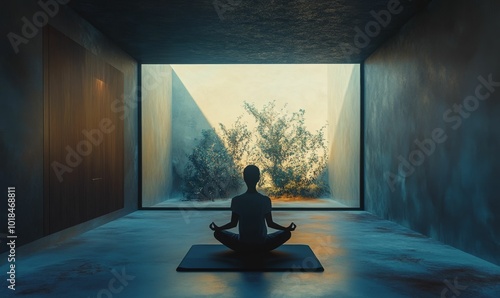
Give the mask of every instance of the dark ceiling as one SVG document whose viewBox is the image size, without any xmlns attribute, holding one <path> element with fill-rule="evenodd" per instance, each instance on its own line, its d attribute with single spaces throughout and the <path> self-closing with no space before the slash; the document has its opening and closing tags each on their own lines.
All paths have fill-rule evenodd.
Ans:
<svg viewBox="0 0 500 298">
<path fill-rule="evenodd" d="M 378 12 L 387 9 L 388 4 L 398 0 L 336 0 L 332 1 L 316 0 L 258 0 L 254 1 L 232 0 L 200 0 L 196 1 L 180 0 L 169 1 L 151 0 L 134 1 L 130 0 L 72 0 L 69 5 L 83 17 L 141 63 L 183 64 L 202 63 L 359 63 L 365 60 L 371 53 L 396 32 L 416 13 L 425 7 L 428 0 L 399 0 L 401 13 L 391 14 L 391 21 L 365 45 L 355 43 L 356 27 L 365 32 L 365 26 L 376 20 L 371 11 Z"/>
</svg>

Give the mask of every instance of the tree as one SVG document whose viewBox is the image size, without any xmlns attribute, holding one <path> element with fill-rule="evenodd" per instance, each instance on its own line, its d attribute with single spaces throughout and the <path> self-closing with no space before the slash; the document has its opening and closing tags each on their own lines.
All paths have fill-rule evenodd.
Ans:
<svg viewBox="0 0 500 298">
<path fill-rule="evenodd" d="M 215 128 L 202 131 L 202 137 L 192 152 L 188 157 L 189 161 L 184 179 L 183 191 L 188 199 L 203 200 L 228 197 L 242 188 L 242 171 L 247 164 L 257 164 L 261 170 L 261 180 L 258 185 L 264 188 L 268 194 L 278 196 L 318 197 L 330 192 L 326 178 L 327 156 L 327 147 L 325 143 L 324 132 L 326 125 L 314 133 L 307 130 L 304 121 L 305 110 L 301 109 L 297 112 L 287 113 L 286 106 L 277 111 L 274 100 L 260 109 L 249 103 L 244 102 L 244 108 L 257 125 L 256 132 L 250 131 L 241 116 L 229 127 L 219 124 L 219 133 Z"/>
<path fill-rule="evenodd" d="M 257 121 L 257 137 L 256 146 L 259 152 L 259 161 L 262 166 L 263 184 L 267 178 L 272 183 L 268 190 L 269 194 L 278 195 L 316 197 L 329 192 L 328 184 L 323 174 L 326 173 L 327 161 L 327 148 L 324 138 L 324 131 L 326 125 L 314 133 L 309 132 L 305 126 L 304 120 L 305 110 L 301 109 L 290 114 L 286 112 L 286 105 L 278 111 L 273 100 L 267 104 L 260 110 L 252 104 L 245 102 L 243 107 Z"/>
<path fill-rule="evenodd" d="M 239 116 L 235 122 L 231 127 L 227 127 L 220 123 L 219 122 L 219 127 L 221 132 L 220 135 L 222 142 L 223 142 L 228 153 L 233 159 L 235 165 L 241 174 L 246 165 L 254 158 L 254 154 L 250 150 L 249 146 L 252 139 L 252 134 L 248 128 L 246 123 L 242 122 L 242 116 Z"/>
</svg>

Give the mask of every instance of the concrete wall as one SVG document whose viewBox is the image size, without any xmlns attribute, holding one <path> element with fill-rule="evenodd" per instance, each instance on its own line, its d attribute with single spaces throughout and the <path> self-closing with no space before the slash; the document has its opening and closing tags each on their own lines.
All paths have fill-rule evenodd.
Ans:
<svg viewBox="0 0 500 298">
<path fill-rule="evenodd" d="M 142 65 L 142 103 L 141 107 L 142 121 L 142 206 L 147 207 L 152 206 L 169 198 L 172 186 L 172 72 L 172 68 L 167 65 Z"/>
<path fill-rule="evenodd" d="M 328 79 L 328 121 L 329 157 L 328 166 L 329 182 L 332 195 L 335 200 L 349 207 L 360 207 L 359 183 L 360 181 L 360 70 L 359 65 L 328 65 L 327 73 Z"/>
<path fill-rule="evenodd" d="M 42 27 L 46 24 L 41 17 L 35 31 L 25 30 L 27 34 L 23 34 L 24 18 L 33 23 L 33 16 L 43 14 L 43 9 L 34 0 L 4 1 L 0 14 L 2 21 L 1 31 L 0 56 L 2 67 L 0 71 L 0 96 L 1 100 L 0 117 L 0 159 L 1 163 L 0 178 L 0 188 L 5 192 L 8 186 L 15 186 L 17 190 L 16 219 L 17 234 L 23 236 L 18 239 L 18 245 L 30 242 L 43 237 L 43 113 L 44 109 L 43 84 L 43 50 Z M 138 186 L 138 142 L 137 109 L 137 62 L 108 41 L 102 34 L 64 5 L 60 5 L 56 11 L 53 6 L 51 16 L 46 19 L 53 26 L 124 73 L 125 87 L 124 94 L 127 105 L 117 106 L 118 112 L 122 114 L 124 119 L 124 128 L 125 208 L 45 238 L 45 242 L 39 241 L 41 245 L 87 230 L 95 226 L 128 213 L 137 208 Z M 10 31 L 25 39 L 18 47 L 17 54 L 6 36 Z M 0 196 L 0 222 L 6 223 L 7 196 Z M 0 233 L 6 233 L 7 225 L 0 225 Z M 2 251 L 7 247 L 1 245 Z"/>
<path fill-rule="evenodd" d="M 4 193 L 9 185 L 16 187 L 17 200 L 16 211 L 17 233 L 24 236 L 16 242 L 27 242 L 43 235 L 43 116 L 43 84 L 42 35 L 40 31 L 29 39 L 27 44 L 20 45 L 17 54 L 13 49 L 9 41 L 6 37 L 10 31 L 21 35 L 21 29 L 23 24 L 20 19 L 24 16 L 32 16 L 37 9 L 35 1 L 6 1 L 0 11 L 0 16 L 2 20 L 1 33 L 0 56 L 2 68 L 0 70 L 0 100 L 1 104 L 0 113 L 0 157 L 1 161 L 0 172 L 0 188 Z M 7 213 L 7 196 L 0 196 L 0 222 L 6 223 Z M 7 225 L 3 223 L 0 227 L 0 233 L 7 233 Z M 7 248 L 2 244 L 0 250 L 3 251 Z"/>
<path fill-rule="evenodd" d="M 500 2 L 494 1 L 433 1 L 427 9 L 412 20 L 391 40 L 369 57 L 365 63 L 366 182 L 365 186 L 366 210 L 404 225 L 446 243 L 500 265 L 500 202 L 498 192 L 498 181 L 500 173 L 500 84 L 486 81 L 500 82 L 500 41 L 498 37 Z"/>
<path fill-rule="evenodd" d="M 173 184 L 173 192 L 172 197 L 181 196 L 180 192 L 180 177 L 182 177 L 189 161 L 188 156 L 197 144 L 197 142 L 202 136 L 201 132 L 205 129 L 211 129 L 213 128 L 187 89 L 182 81 L 174 71 L 172 71 L 172 144 L 175 144 L 172 148 Z"/>
</svg>

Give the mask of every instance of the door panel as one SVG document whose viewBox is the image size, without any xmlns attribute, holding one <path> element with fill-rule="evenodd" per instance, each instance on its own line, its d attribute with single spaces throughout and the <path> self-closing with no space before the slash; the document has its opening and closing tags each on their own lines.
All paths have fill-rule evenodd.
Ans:
<svg viewBox="0 0 500 298">
<path fill-rule="evenodd" d="M 48 26 L 45 32 L 45 62 L 46 114 L 48 127 L 45 131 L 46 145 L 45 158 L 49 159 L 45 164 L 47 178 L 44 186 L 49 188 L 45 193 L 45 233 L 49 234 L 114 211 L 123 207 L 123 120 L 111 110 L 112 102 L 117 99 L 122 101 L 124 86 L 123 73 L 119 71 L 56 30 Z"/>
</svg>

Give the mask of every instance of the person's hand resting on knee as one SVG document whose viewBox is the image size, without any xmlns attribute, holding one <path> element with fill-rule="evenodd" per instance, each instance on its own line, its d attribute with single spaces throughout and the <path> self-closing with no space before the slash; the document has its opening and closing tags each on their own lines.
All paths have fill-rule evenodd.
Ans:
<svg viewBox="0 0 500 298">
<path fill-rule="evenodd" d="M 285 229 L 289 231 L 293 231 L 295 230 L 297 226 L 292 222 L 292 223 Z"/>
<path fill-rule="evenodd" d="M 213 222 L 209 225 L 209 228 L 213 231 L 220 231 L 220 227 L 218 226 Z"/>
<path fill-rule="evenodd" d="M 216 232 L 228 229 L 231 229 L 237 226 L 238 225 L 239 217 L 236 213 L 233 212 L 231 217 L 231 221 L 228 223 L 222 226 L 217 226 L 213 221 L 209 226 L 209 228 L 212 230 Z"/>
</svg>

